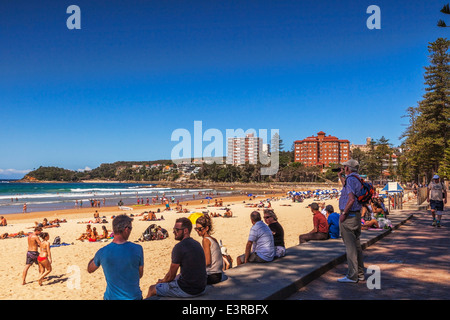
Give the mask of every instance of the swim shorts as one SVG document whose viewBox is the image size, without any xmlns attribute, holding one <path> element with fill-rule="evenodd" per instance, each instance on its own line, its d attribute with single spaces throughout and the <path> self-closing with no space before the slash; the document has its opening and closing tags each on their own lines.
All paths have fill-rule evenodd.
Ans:
<svg viewBox="0 0 450 320">
<path fill-rule="evenodd" d="M 444 208 L 444 203 L 443 201 L 435 200 L 430 200 L 430 206 L 431 210 L 433 210 L 443 212 Z"/>
<path fill-rule="evenodd" d="M 38 260 L 39 252 L 35 251 L 29 251 L 27 252 L 26 261 L 26 265 L 35 263 L 38 264 Z"/>
</svg>

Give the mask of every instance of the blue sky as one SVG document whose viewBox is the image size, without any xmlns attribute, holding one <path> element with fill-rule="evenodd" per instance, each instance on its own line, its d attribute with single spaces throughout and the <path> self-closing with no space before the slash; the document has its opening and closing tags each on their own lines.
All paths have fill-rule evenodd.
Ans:
<svg viewBox="0 0 450 320">
<path fill-rule="evenodd" d="M 416 105 L 424 93 L 423 68 L 429 64 L 427 45 L 440 37 L 448 37 L 450 30 L 436 27 L 438 19 L 450 19 L 439 12 L 447 1 L 355 1 L 211 0 L 173 1 L 169 0 L 147 1 L 44 1 L 1 0 L 0 5 L 0 85 L 1 138 L 0 178 L 22 177 L 25 171 L 42 166 L 56 166 L 74 170 L 122 160 L 133 161 L 168 159 L 176 142 L 171 141 L 172 132 L 180 127 L 193 132 L 194 121 L 202 121 L 204 131 L 210 128 L 218 129 L 225 135 L 225 129 L 278 129 L 286 147 L 290 148 L 293 141 L 315 134 L 320 130 L 356 144 L 364 143 L 367 136 L 378 140 L 383 135 L 396 146 L 408 120 L 402 117 L 407 107 Z M 81 8 L 81 30 L 68 30 L 66 8 L 73 3 Z M 381 30 L 368 30 L 365 22 L 370 16 L 365 10 L 371 5 L 378 5 L 381 11 Z"/>
</svg>

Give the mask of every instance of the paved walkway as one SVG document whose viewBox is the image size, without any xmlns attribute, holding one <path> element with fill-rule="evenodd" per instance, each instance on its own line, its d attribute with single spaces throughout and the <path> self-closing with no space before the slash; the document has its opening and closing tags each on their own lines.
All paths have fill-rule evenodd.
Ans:
<svg viewBox="0 0 450 320">
<path fill-rule="evenodd" d="M 287 300 L 376 300 L 380 299 L 389 300 L 450 300 L 450 215 L 449 206 L 447 205 L 441 228 L 431 226 L 431 214 L 427 210 L 416 214 L 399 228 L 390 234 L 367 248 L 363 251 L 365 267 L 374 266 L 373 270 L 379 267 L 379 281 L 377 282 L 375 273 L 366 273 L 366 281 L 355 284 L 339 283 L 336 280 L 344 275 L 347 269 L 347 263 L 341 263 L 300 289 L 297 293 L 290 296 Z M 368 289 L 378 282 L 380 289 Z"/>
</svg>

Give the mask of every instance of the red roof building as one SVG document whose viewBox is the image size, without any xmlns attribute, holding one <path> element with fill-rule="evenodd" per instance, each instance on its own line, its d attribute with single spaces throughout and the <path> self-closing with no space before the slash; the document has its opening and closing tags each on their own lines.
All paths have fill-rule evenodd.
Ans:
<svg viewBox="0 0 450 320">
<path fill-rule="evenodd" d="M 332 163 L 341 163 L 347 161 L 350 157 L 350 142 L 347 140 L 337 139 L 339 138 L 330 135 L 326 136 L 325 132 L 321 131 L 315 136 L 311 136 L 304 139 L 294 141 L 295 158 L 295 162 L 300 162 L 307 166 L 319 166 L 324 167 L 328 166 Z"/>
</svg>

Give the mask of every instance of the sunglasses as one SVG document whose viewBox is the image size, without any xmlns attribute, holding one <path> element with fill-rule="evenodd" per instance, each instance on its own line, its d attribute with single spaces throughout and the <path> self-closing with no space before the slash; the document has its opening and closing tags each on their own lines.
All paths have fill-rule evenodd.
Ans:
<svg viewBox="0 0 450 320">
<path fill-rule="evenodd" d="M 264 216 L 264 219 L 268 219 L 273 217 L 272 216 Z"/>
<path fill-rule="evenodd" d="M 206 228 L 204 227 L 195 227 L 194 229 L 197 231 L 202 231 Z"/>
<path fill-rule="evenodd" d="M 177 232 L 184 229 L 186 228 L 173 228 L 173 232 Z"/>
</svg>

